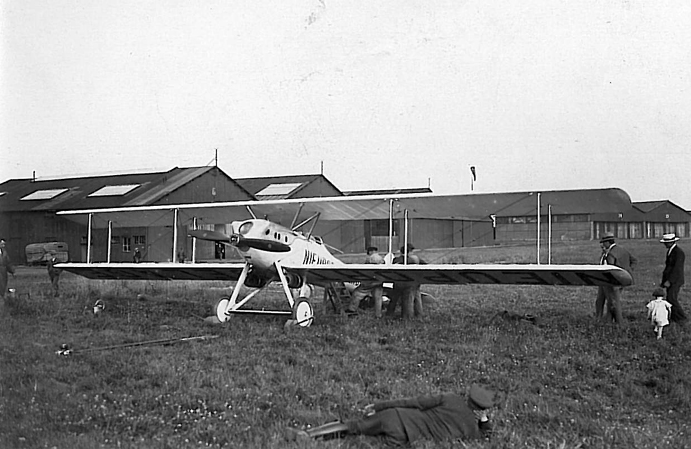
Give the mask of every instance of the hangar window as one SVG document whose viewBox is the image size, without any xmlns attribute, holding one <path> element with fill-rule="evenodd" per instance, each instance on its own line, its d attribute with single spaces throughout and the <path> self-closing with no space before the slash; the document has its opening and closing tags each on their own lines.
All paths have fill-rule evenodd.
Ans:
<svg viewBox="0 0 691 449">
<path fill-rule="evenodd" d="M 588 214 L 566 214 L 564 215 L 553 215 L 552 219 L 555 223 L 578 222 L 588 222 Z"/>
<path fill-rule="evenodd" d="M 69 190 L 65 188 L 63 189 L 53 189 L 37 190 L 32 193 L 21 198 L 21 200 L 47 200 L 52 199 L 65 192 Z"/>
<path fill-rule="evenodd" d="M 88 195 L 88 197 L 113 196 L 121 196 L 125 195 L 140 186 L 140 184 L 128 184 L 126 185 L 107 185 Z"/>
<path fill-rule="evenodd" d="M 298 187 L 302 186 L 302 183 L 285 183 L 281 184 L 271 184 L 266 187 L 260 191 L 256 193 L 257 197 L 284 196 L 288 195 L 295 191 Z"/>
<path fill-rule="evenodd" d="M 146 243 L 146 239 L 145 235 L 135 235 L 134 237 L 133 235 L 134 241 L 134 245 L 145 245 Z"/>
<path fill-rule="evenodd" d="M 131 238 L 129 237 L 122 237 L 122 251 L 125 252 L 131 252 Z"/>
</svg>

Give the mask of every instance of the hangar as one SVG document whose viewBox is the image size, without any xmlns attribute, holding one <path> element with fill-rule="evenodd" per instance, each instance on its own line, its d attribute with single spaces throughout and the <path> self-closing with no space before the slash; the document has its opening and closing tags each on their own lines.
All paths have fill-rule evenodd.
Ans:
<svg viewBox="0 0 691 449">
<path fill-rule="evenodd" d="M 85 261 L 87 252 L 87 232 L 85 228 L 56 215 L 55 211 L 97 208 L 173 204 L 192 202 L 234 201 L 254 199 L 252 195 L 215 165 L 206 167 L 176 168 L 163 172 L 51 179 L 13 179 L 0 184 L 0 235 L 6 239 L 10 258 L 17 263 L 23 263 L 25 259 L 24 249 L 28 244 L 53 241 L 62 241 L 68 244 L 70 261 Z M 153 223 L 146 228 L 114 228 L 110 247 L 113 261 L 132 261 L 135 248 L 139 248 L 146 260 L 169 260 L 170 236 L 173 221 L 169 223 Z M 105 249 L 94 246 L 93 260 L 105 260 Z"/>
<path fill-rule="evenodd" d="M 55 215 L 55 211 L 97 208 L 210 202 L 411 193 L 432 193 L 429 188 L 418 189 L 341 191 L 322 174 L 232 179 L 216 166 L 177 168 L 164 172 L 53 179 L 14 179 L 0 184 L 0 235 L 7 240 L 11 258 L 19 263 L 24 260 L 24 248 L 32 242 L 67 241 L 71 261 L 86 261 L 87 228 Z M 658 238 L 664 233 L 674 232 L 681 237 L 690 237 L 691 214 L 669 201 L 632 202 L 628 194 L 617 188 L 536 192 L 478 193 L 464 196 L 459 208 L 471 212 L 468 219 L 414 219 L 409 224 L 409 237 L 419 248 L 446 248 L 536 242 L 539 221 L 541 239 L 546 239 L 549 231 L 553 240 L 563 241 L 599 239 L 604 232 L 614 232 L 619 239 Z M 173 232 L 173 214 L 168 221 L 141 228 L 125 228 L 113 223 L 110 248 L 95 246 L 90 250 L 91 261 L 106 260 L 108 250 L 112 261 L 131 261 L 135 250 L 139 249 L 145 261 L 184 260 L 191 252 L 191 243 L 184 230 L 187 224 L 177 223 L 178 233 Z M 314 231 L 330 244 L 347 253 L 362 253 L 370 245 L 386 248 L 388 244 L 388 220 L 356 220 L 344 222 L 320 221 Z M 197 255 L 198 259 L 224 259 L 225 247 L 208 242 L 198 242 Z M 403 226 L 402 220 L 394 220 L 394 247 L 401 246 Z M 229 233 L 228 223 L 198 223 L 199 227 Z M 93 241 L 107 241 L 107 232 L 94 229 Z M 170 254 L 173 235 L 177 235 L 178 254 Z"/>
</svg>

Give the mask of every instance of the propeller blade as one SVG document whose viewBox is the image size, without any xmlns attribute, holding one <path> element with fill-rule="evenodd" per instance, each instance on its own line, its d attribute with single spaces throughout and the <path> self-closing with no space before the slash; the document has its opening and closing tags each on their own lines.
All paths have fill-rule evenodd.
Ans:
<svg viewBox="0 0 691 449">
<path fill-rule="evenodd" d="M 263 239 L 243 238 L 243 237 L 234 235 L 230 243 L 240 249 L 245 248 L 250 248 L 270 252 L 289 252 L 291 248 L 289 245 L 279 242 Z"/>
<path fill-rule="evenodd" d="M 210 241 L 219 242 L 230 243 L 230 237 L 221 232 L 216 231 L 204 230 L 191 230 L 187 232 L 189 236 L 194 237 L 198 239 Z"/>
</svg>

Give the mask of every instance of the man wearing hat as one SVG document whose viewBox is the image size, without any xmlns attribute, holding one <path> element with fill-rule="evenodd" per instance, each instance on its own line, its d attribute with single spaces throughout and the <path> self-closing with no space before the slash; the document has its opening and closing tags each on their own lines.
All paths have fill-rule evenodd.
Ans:
<svg viewBox="0 0 691 449">
<path fill-rule="evenodd" d="M 596 301 L 596 318 L 603 318 L 608 321 L 613 321 L 617 324 L 621 324 L 623 320 L 621 306 L 621 298 L 624 287 L 618 286 L 603 286 L 598 288 L 598 295 Z M 600 260 L 600 264 L 617 266 L 627 271 L 633 279 L 633 270 L 638 260 L 625 249 L 616 244 L 614 234 L 610 232 L 606 232 L 599 241 L 602 249 L 602 254 Z M 604 309 L 605 301 L 607 304 L 607 313 L 604 315 Z"/>
<path fill-rule="evenodd" d="M 365 418 L 344 423 L 338 421 L 305 430 L 288 429 L 288 439 L 308 439 L 337 434 L 356 434 L 382 437 L 389 443 L 400 445 L 423 439 L 438 441 L 461 439 L 469 440 L 489 436 L 492 427 L 487 416 L 487 409 L 499 405 L 500 398 L 497 394 L 474 383 L 470 389 L 467 400 L 455 393 L 448 393 L 380 402 L 368 405 L 364 408 Z"/>
<path fill-rule="evenodd" d="M 664 234 L 660 242 L 664 244 L 667 249 L 664 269 L 662 275 L 661 287 L 666 288 L 667 300 L 672 306 L 670 321 L 684 325 L 688 319 L 680 304 L 678 296 L 684 281 L 684 272 L 685 254 L 677 244 L 679 238 L 673 233 L 668 234 Z"/>
<path fill-rule="evenodd" d="M 362 281 L 350 294 L 351 300 L 346 310 L 346 314 L 350 315 L 357 314 L 358 309 L 362 300 L 368 296 L 372 298 L 375 311 L 375 318 L 382 318 L 383 294 L 383 283 L 378 281 Z M 384 258 L 378 252 L 378 247 L 371 246 L 366 248 L 367 253 L 365 261 L 366 264 L 384 264 Z"/>
</svg>

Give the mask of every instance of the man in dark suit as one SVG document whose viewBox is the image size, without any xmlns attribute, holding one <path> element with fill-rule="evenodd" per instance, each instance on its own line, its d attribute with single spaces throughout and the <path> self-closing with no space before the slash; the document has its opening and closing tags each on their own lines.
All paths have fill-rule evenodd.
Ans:
<svg viewBox="0 0 691 449">
<path fill-rule="evenodd" d="M 366 417 L 346 422 L 337 421 L 304 430 L 289 427 L 286 436 L 289 440 L 306 440 L 343 434 L 364 435 L 381 437 L 386 445 L 400 447 L 421 440 L 434 441 L 461 440 L 471 440 L 490 436 L 493 428 L 489 420 L 487 410 L 500 405 L 503 400 L 501 395 L 474 384 L 471 388 L 467 399 L 455 393 L 448 393 L 385 401 L 367 405 L 364 410 Z"/>
<path fill-rule="evenodd" d="M 665 267 L 662 274 L 662 280 L 660 286 L 666 288 L 667 294 L 666 300 L 672 305 L 670 321 L 682 324 L 686 323 L 688 319 L 681 306 L 678 296 L 681 288 L 684 283 L 684 272 L 685 254 L 677 244 L 679 238 L 673 233 L 668 234 L 664 234 L 660 242 L 664 244 L 667 249 L 665 263 Z"/>
<path fill-rule="evenodd" d="M 0 237 L 0 299 L 4 299 L 7 292 L 8 274 L 9 273 L 14 275 L 15 270 L 6 249 L 6 243 L 4 239 Z"/>
<path fill-rule="evenodd" d="M 621 324 L 623 320 L 621 306 L 621 298 L 624 287 L 604 286 L 599 289 L 596 304 L 596 318 L 603 318 L 607 321 L 613 321 L 617 324 Z M 600 241 L 602 252 L 600 264 L 605 265 L 613 265 L 624 269 L 633 277 L 633 270 L 638 260 L 626 250 L 616 244 L 614 234 L 610 232 L 603 235 Z M 607 311 L 604 315 L 604 306 L 606 300 L 607 306 Z"/>
</svg>

